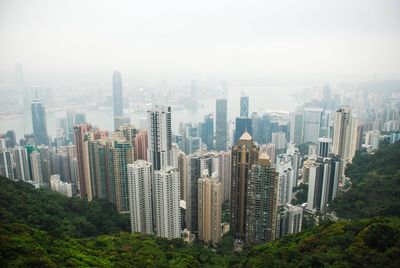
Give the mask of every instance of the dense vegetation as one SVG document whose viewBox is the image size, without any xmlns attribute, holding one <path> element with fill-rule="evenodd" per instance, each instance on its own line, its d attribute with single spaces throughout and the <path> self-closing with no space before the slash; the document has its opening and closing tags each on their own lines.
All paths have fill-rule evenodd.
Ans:
<svg viewBox="0 0 400 268">
<path fill-rule="evenodd" d="M 348 165 L 347 174 L 351 178 L 352 186 L 350 190 L 346 193 L 340 194 L 335 200 L 331 206 L 331 210 L 335 211 L 340 218 L 351 219 L 378 216 L 400 216 L 400 143 L 389 146 L 386 146 L 372 155 L 365 152 L 358 152 L 351 165 Z"/>
<path fill-rule="evenodd" d="M 103 200 L 96 200 L 89 202 L 76 198 L 68 198 L 48 189 L 35 189 L 29 184 L 21 181 L 15 182 L 0 176 L 0 223 L 6 224 L 13 223 L 19 223 L 28 225 L 45 231 L 55 237 L 63 237 L 67 236 L 76 237 L 85 237 L 106 234 L 115 234 L 124 231 L 129 231 L 129 217 L 126 215 L 119 215 L 116 210 L 114 205 Z"/>
<path fill-rule="evenodd" d="M 322 267 L 326 266 L 339 267 L 400 267 L 400 224 L 398 200 L 399 182 L 400 144 L 382 149 L 374 155 L 359 153 L 348 170 L 348 175 L 352 178 L 353 186 L 348 192 L 341 195 L 332 207 L 339 216 L 354 219 L 350 221 L 327 222 L 294 235 L 287 236 L 277 241 L 240 252 L 232 252 L 233 238 L 228 234 L 215 250 L 197 244 L 189 245 L 180 239 L 169 240 L 147 235 L 127 233 L 128 225 L 126 217 L 117 215 L 112 205 L 106 202 L 96 200 L 90 203 L 76 199 L 70 199 L 44 189 L 36 190 L 27 184 L 0 178 L 0 267 Z M 381 217 L 369 217 L 377 215 Z"/>
<path fill-rule="evenodd" d="M 375 219 L 359 220 L 352 222 L 341 221 L 336 223 L 329 223 L 315 227 L 301 233 L 239 253 L 231 252 L 225 252 L 219 248 L 216 252 L 198 244 L 190 246 L 180 239 L 169 240 L 147 235 L 122 233 L 114 236 L 102 236 L 87 238 L 75 238 L 55 239 L 46 232 L 21 224 L 0 224 L 1 254 L 0 267 L 7 267 L 179 267 L 320 267 L 328 265 L 339 267 L 400 267 L 400 218 L 373 218 Z M 232 239 L 226 243 L 233 243 Z"/>
</svg>

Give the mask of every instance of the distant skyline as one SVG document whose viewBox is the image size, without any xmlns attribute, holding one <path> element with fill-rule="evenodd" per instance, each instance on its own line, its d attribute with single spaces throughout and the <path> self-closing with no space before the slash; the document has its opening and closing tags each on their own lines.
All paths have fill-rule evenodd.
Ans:
<svg viewBox="0 0 400 268">
<path fill-rule="evenodd" d="M 239 79 L 255 78 L 265 76 L 311 76 L 320 74 L 328 76 L 347 75 L 400 79 L 400 2 L 395 0 L 317 1 L 248 1 L 244 2 L 220 1 L 93 1 L 64 1 L 44 0 L 38 1 L 0 0 L 0 78 L 13 75 L 15 64 L 22 63 L 26 72 L 41 79 L 53 76 L 62 77 L 66 74 L 86 75 L 109 75 L 114 70 L 119 70 L 127 77 L 150 77 L 157 78 L 180 77 L 184 78 L 210 76 Z"/>
</svg>

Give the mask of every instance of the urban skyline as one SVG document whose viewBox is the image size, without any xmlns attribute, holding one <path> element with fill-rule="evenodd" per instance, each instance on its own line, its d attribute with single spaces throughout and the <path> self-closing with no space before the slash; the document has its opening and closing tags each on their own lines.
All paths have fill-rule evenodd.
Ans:
<svg viewBox="0 0 400 268">
<path fill-rule="evenodd" d="M 369 266 L 387 266 L 399 248 L 400 229 L 398 192 L 400 129 L 400 4 L 392 0 L 370 0 L 311 2 L 290 0 L 286 3 L 255 0 L 245 4 L 207 1 L 189 4 L 176 1 L 153 4 L 122 0 L 76 2 L 43 0 L 33 3 L 5 0 L 0 3 L 0 95 L 0 188 L 1 234 L 5 239 L 0 248 L 0 266 L 80 266 L 109 267 L 120 266 L 159 267 L 276 267 Z"/>
</svg>

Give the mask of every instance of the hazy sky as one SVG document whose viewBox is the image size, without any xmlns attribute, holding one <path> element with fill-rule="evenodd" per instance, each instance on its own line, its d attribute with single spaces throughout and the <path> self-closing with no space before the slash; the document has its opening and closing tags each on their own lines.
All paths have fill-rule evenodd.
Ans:
<svg viewBox="0 0 400 268">
<path fill-rule="evenodd" d="M 163 73 L 238 74 L 282 74 L 323 73 L 388 75 L 400 77 L 400 1 L 370 0 L 352 1 L 348 0 L 266 1 L 225 1 L 213 0 L 191 1 L 105 1 L 9 0 L 0 0 L 0 72 L 12 72 L 16 62 L 21 62 L 28 71 L 42 73 L 110 73 L 116 68 L 126 73 L 155 74 Z"/>
</svg>

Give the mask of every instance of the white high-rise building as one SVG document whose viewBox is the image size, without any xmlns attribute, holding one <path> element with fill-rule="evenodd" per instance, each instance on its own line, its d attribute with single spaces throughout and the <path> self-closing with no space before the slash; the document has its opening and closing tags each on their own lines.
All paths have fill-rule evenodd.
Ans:
<svg viewBox="0 0 400 268">
<path fill-rule="evenodd" d="M 284 205 L 286 203 L 290 203 L 292 199 L 293 191 L 293 171 L 291 159 L 289 155 L 285 154 L 281 154 L 277 157 L 276 170 L 278 171 L 279 177 L 278 201 L 279 206 L 280 205 Z"/>
<path fill-rule="evenodd" d="M 59 173 L 54 175 L 51 175 L 50 180 L 50 186 L 52 190 L 53 191 L 58 192 L 68 197 L 72 197 L 73 196 L 72 185 L 73 184 L 61 181 Z"/>
<path fill-rule="evenodd" d="M 172 134 L 171 127 L 171 107 L 161 106 L 154 106 L 153 108 L 147 111 L 148 128 L 148 161 L 152 163 L 154 170 L 160 170 L 166 167 L 171 165 Z"/>
<path fill-rule="evenodd" d="M 129 204 L 131 224 L 131 232 L 140 232 L 149 234 L 153 233 L 152 191 L 152 187 L 153 173 L 151 163 L 143 160 L 137 160 L 132 164 L 128 164 L 128 178 L 129 200 Z"/>
<path fill-rule="evenodd" d="M 379 149 L 380 133 L 380 132 L 376 130 L 371 130 L 373 131 L 368 131 L 365 135 L 365 145 L 369 146 L 372 151 L 378 150 Z"/>
<path fill-rule="evenodd" d="M 346 164 L 351 162 L 355 154 L 357 146 L 357 142 L 358 120 L 352 117 L 351 109 L 347 107 L 344 107 L 336 111 L 335 120 L 333 141 L 332 152 L 336 155 L 340 156 L 342 160 L 341 177 L 344 176 L 344 168 Z"/>
<path fill-rule="evenodd" d="M 39 152 L 33 151 L 30 155 L 31 160 L 32 178 L 33 181 L 40 185 L 42 185 L 44 181 L 43 176 L 41 161 L 41 157 Z"/>
<path fill-rule="evenodd" d="M 312 142 L 317 145 L 318 139 L 320 136 L 320 132 L 322 113 L 322 109 L 318 108 L 305 108 L 304 111 L 304 117 L 303 138 L 303 142 Z"/>
<path fill-rule="evenodd" d="M 332 139 L 324 137 L 325 138 L 319 138 L 318 143 L 318 156 L 321 157 L 327 157 L 331 150 Z"/>
<path fill-rule="evenodd" d="M 12 149 L 15 167 L 16 174 L 15 175 L 17 180 L 29 181 L 31 180 L 29 170 L 27 149 L 19 146 Z"/>
<path fill-rule="evenodd" d="M 277 235 L 276 233 L 277 238 L 284 236 L 288 234 L 292 234 L 300 232 L 302 228 L 303 208 L 300 206 L 294 206 L 290 204 L 287 204 L 281 208 L 281 210 L 278 215 L 277 224 Z"/>
<path fill-rule="evenodd" d="M 287 135 L 283 132 L 273 132 L 272 135 L 272 144 L 274 144 L 276 149 L 284 149 L 286 146 L 287 141 L 286 136 Z"/>
<path fill-rule="evenodd" d="M 328 157 L 324 158 L 320 157 L 310 164 L 308 173 L 309 181 L 308 186 L 309 184 L 307 199 L 307 209 L 313 211 L 317 210 L 321 212 L 321 213 L 325 213 L 329 203 L 334 200 L 336 196 L 338 191 L 338 187 L 340 176 L 340 159 L 334 157 L 332 158 Z"/>
<path fill-rule="evenodd" d="M 211 179 L 208 174 L 208 170 L 205 170 L 202 176 L 198 181 L 198 224 L 199 228 L 198 233 L 198 238 L 203 241 L 207 243 L 207 242 L 218 243 L 221 239 L 221 216 L 222 194 L 222 187 L 221 182 L 218 181 L 214 173 Z"/>
<path fill-rule="evenodd" d="M 7 149 L 4 149 L 0 150 L 0 175 L 4 176 L 10 179 L 15 180 L 12 164 L 12 156 L 11 152 Z"/>
<path fill-rule="evenodd" d="M 161 170 L 155 170 L 154 173 L 153 187 L 154 191 L 153 197 L 154 203 L 154 209 L 155 231 L 157 236 L 164 237 L 170 239 L 175 238 L 179 238 L 181 234 L 181 224 L 180 201 L 180 171 L 172 167 L 168 167 Z"/>
</svg>

